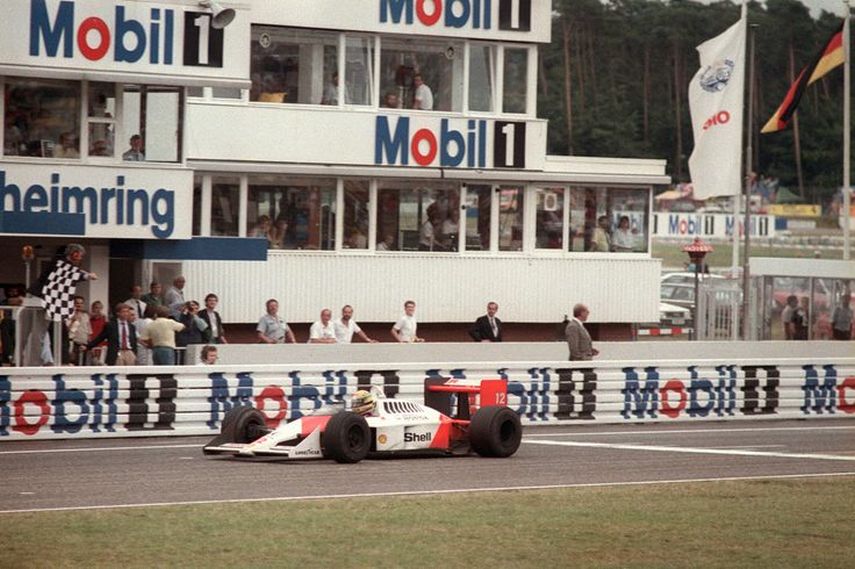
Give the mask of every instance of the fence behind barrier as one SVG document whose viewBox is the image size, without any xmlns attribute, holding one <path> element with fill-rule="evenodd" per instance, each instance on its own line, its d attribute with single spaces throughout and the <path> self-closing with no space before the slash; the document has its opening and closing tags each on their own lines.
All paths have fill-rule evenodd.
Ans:
<svg viewBox="0 0 855 569">
<path fill-rule="evenodd" d="M 302 416 L 325 404 L 341 400 L 357 389 L 376 384 L 389 396 L 422 400 L 424 378 L 439 376 L 463 378 L 501 377 L 507 379 L 509 404 L 527 424 L 630 423 L 657 421 L 729 420 L 763 418 L 796 418 L 855 417 L 855 358 L 802 358 L 599 362 L 554 362 L 459 363 L 440 367 L 416 363 L 390 364 L 315 365 L 130 368 L 104 374 L 104 368 L 8 369 L 9 375 L 0 375 L 0 441 L 45 438 L 214 434 L 218 432 L 225 413 L 235 405 L 252 405 L 264 411 L 270 426 Z"/>
</svg>

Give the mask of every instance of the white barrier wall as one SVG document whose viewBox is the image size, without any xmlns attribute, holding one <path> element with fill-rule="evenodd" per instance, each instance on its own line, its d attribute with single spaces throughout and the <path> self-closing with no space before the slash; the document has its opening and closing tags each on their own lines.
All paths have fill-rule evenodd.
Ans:
<svg viewBox="0 0 855 569">
<path fill-rule="evenodd" d="M 741 358 L 583 362 L 550 361 L 480 362 L 445 364 L 295 364 L 206 367 L 159 367 L 116 368 L 105 374 L 105 368 L 10 368 L 0 379 L 0 441 L 46 438 L 216 434 L 225 413 L 234 406 L 250 404 L 264 411 L 270 426 L 304 415 L 326 403 L 343 399 L 358 388 L 380 385 L 388 396 L 422 400 L 424 378 L 438 376 L 464 378 L 504 377 L 509 381 L 509 404 L 529 424 L 627 423 L 775 418 L 855 417 L 855 357 L 810 356 L 799 357 Z"/>
</svg>

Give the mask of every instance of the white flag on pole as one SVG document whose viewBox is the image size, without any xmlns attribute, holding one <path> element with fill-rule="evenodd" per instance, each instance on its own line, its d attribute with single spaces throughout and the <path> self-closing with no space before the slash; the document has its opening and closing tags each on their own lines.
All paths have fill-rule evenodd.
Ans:
<svg viewBox="0 0 855 569">
<path fill-rule="evenodd" d="M 703 43 L 697 48 L 700 56 L 700 68 L 691 81 L 688 94 L 695 146 L 688 162 L 694 190 L 694 199 L 699 200 L 714 196 L 733 196 L 741 194 L 741 169 L 746 50 L 747 18 L 743 17 L 735 24 L 718 36 Z"/>
</svg>

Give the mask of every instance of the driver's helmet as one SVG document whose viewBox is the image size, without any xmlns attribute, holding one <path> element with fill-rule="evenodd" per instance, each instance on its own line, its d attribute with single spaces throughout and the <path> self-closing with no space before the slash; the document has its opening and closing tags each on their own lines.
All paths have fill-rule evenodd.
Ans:
<svg viewBox="0 0 855 569">
<path fill-rule="evenodd" d="M 375 405 L 375 398 L 373 394 L 365 390 L 358 390 L 351 396 L 351 408 L 352 412 L 362 415 L 369 415 L 374 411 Z"/>
</svg>

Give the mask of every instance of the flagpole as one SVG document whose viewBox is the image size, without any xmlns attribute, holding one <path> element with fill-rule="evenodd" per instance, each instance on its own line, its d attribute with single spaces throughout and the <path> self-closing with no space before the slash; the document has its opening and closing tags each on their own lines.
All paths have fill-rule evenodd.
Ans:
<svg viewBox="0 0 855 569">
<path fill-rule="evenodd" d="M 843 197 L 842 210 L 844 244 L 843 245 L 843 260 L 850 260 L 850 217 L 851 201 L 850 197 L 851 173 L 851 147 L 850 106 L 851 92 L 850 81 L 851 83 L 850 63 L 850 0 L 845 0 L 845 17 L 843 31 L 844 63 L 844 101 L 843 134 Z"/>
<path fill-rule="evenodd" d="M 753 141 L 753 106 L 755 50 L 755 30 L 758 25 L 748 25 L 749 53 L 748 93 L 747 134 L 746 154 L 745 161 L 746 166 L 745 191 L 744 233 L 743 268 L 742 297 L 742 336 L 744 341 L 749 340 L 750 328 L 750 320 L 749 316 L 750 306 L 749 298 L 750 282 L 749 260 L 750 254 L 750 200 L 752 181 L 751 173 L 752 167 Z M 734 232 L 738 233 L 737 219 L 734 219 Z"/>
<path fill-rule="evenodd" d="M 731 275 L 735 276 L 740 265 L 739 260 L 740 238 L 738 230 L 738 226 L 740 210 L 740 194 L 735 194 L 732 199 L 733 232 L 732 239 L 732 260 Z M 741 8 L 741 19 L 747 19 L 747 4 L 748 0 L 743 0 Z M 743 103 L 744 106 L 744 98 Z"/>
</svg>

